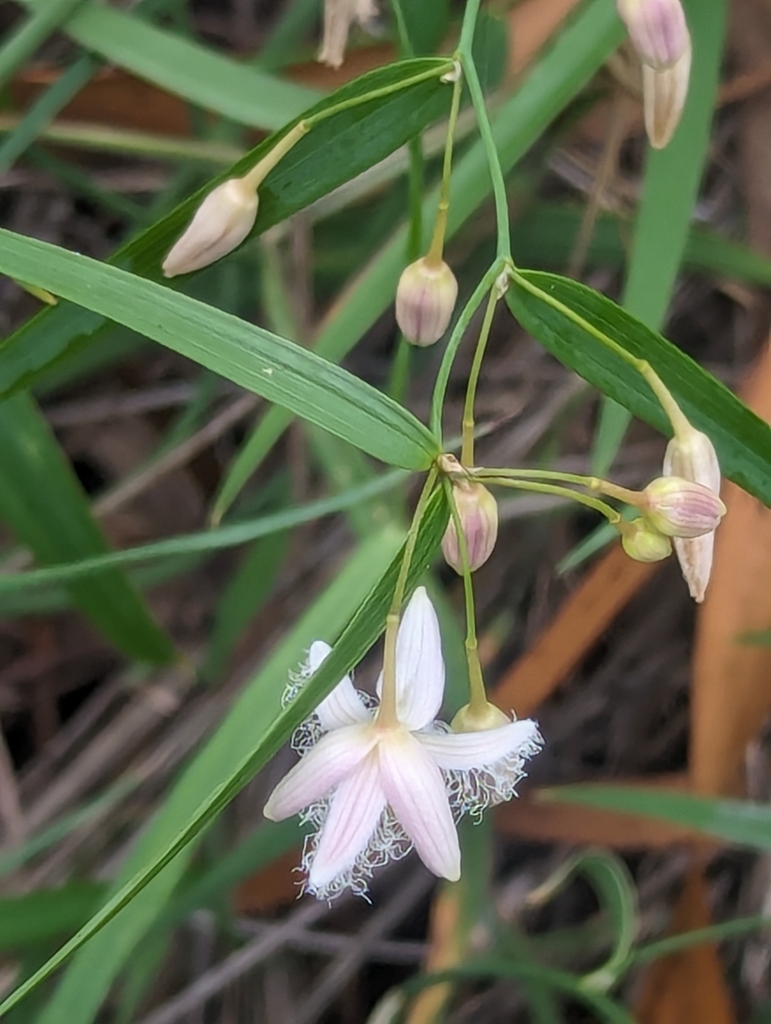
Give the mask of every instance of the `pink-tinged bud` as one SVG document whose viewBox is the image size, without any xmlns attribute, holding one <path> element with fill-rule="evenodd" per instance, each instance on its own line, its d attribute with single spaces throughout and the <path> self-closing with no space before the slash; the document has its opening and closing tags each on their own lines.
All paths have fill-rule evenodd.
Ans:
<svg viewBox="0 0 771 1024">
<path fill-rule="evenodd" d="M 493 550 L 497 539 L 498 527 L 497 503 L 491 493 L 482 484 L 466 481 L 462 481 L 453 485 L 453 493 L 466 542 L 470 571 L 475 571 L 487 561 Z M 463 565 L 454 518 L 451 516 L 442 540 L 442 550 L 446 561 L 459 574 L 463 574 Z"/>
<path fill-rule="evenodd" d="M 658 70 L 646 64 L 642 65 L 644 116 L 647 135 L 651 146 L 656 149 L 663 149 L 670 141 L 678 125 L 687 97 L 692 54 L 690 40 L 684 52 L 671 67 Z"/>
<path fill-rule="evenodd" d="M 669 443 L 665 455 L 663 469 L 665 476 L 677 476 L 702 484 L 716 494 L 720 492 L 721 474 L 715 449 L 709 437 L 686 423 L 679 423 L 676 435 Z M 695 601 L 700 602 L 704 600 L 711 573 L 715 534 L 711 532 L 694 539 L 675 538 L 675 548 L 684 578 Z"/>
<path fill-rule="evenodd" d="M 256 190 L 243 179 L 230 179 L 215 188 L 201 203 L 188 227 L 169 252 L 162 265 L 165 276 L 169 278 L 203 268 L 235 249 L 248 235 L 255 222 L 258 206 L 258 196 Z"/>
<path fill-rule="evenodd" d="M 617 0 L 618 13 L 625 24 L 632 44 L 642 63 L 658 70 L 672 67 L 683 54 L 689 44 L 689 34 L 681 0 Z"/>
<path fill-rule="evenodd" d="M 451 723 L 451 728 L 454 733 L 472 733 L 500 728 L 511 724 L 512 719 L 496 706 L 487 702 L 481 711 L 473 710 L 471 704 L 466 704 L 456 713 Z"/>
<path fill-rule="evenodd" d="M 668 557 L 672 552 L 672 544 L 669 538 L 640 518 L 629 522 L 620 523 L 622 546 L 627 555 L 637 561 L 647 563 L 658 562 Z"/>
<path fill-rule="evenodd" d="M 715 531 L 726 511 L 725 506 L 718 495 L 708 487 L 693 481 L 673 476 L 664 476 L 653 481 L 644 490 L 645 504 L 640 506 L 650 524 L 661 533 L 672 537 L 695 538 Z"/>
<path fill-rule="evenodd" d="M 458 287 L 456 279 L 451 269 L 444 261 L 434 262 L 424 256 L 407 267 L 401 275 L 396 291 L 396 320 L 407 342 L 424 347 L 434 344 L 446 332 L 457 300 Z"/>
</svg>

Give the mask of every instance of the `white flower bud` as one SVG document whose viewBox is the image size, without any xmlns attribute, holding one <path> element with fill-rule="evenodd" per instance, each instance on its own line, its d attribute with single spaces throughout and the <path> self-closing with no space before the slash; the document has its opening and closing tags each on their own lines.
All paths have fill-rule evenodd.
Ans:
<svg viewBox="0 0 771 1024">
<path fill-rule="evenodd" d="M 624 522 L 620 525 L 622 546 L 627 555 L 637 561 L 647 563 L 658 562 L 668 557 L 672 552 L 672 545 L 670 539 L 648 524 L 641 517 L 630 522 Z"/>
<path fill-rule="evenodd" d="M 454 733 L 471 733 L 499 728 L 510 724 L 512 719 L 496 706 L 488 701 L 481 712 L 474 711 L 470 704 L 466 704 L 456 713 L 451 723 L 451 728 Z"/>
<path fill-rule="evenodd" d="M 683 53 L 671 67 L 659 70 L 643 63 L 643 94 L 645 125 L 649 141 L 653 148 L 662 149 L 669 143 L 678 125 L 687 96 L 692 55 L 690 40 Z"/>
<path fill-rule="evenodd" d="M 644 490 L 644 503 L 640 506 L 648 522 L 659 532 L 672 537 L 695 538 L 715 531 L 727 509 L 718 494 L 708 487 L 694 481 L 674 476 L 664 476 L 653 481 Z"/>
<path fill-rule="evenodd" d="M 235 249 L 248 235 L 255 222 L 258 206 L 258 196 L 256 190 L 244 178 L 230 179 L 216 187 L 201 203 L 188 227 L 169 252 L 162 265 L 165 276 L 169 278 L 203 268 Z"/>
<path fill-rule="evenodd" d="M 443 261 L 435 262 L 424 256 L 407 267 L 401 275 L 396 291 L 396 320 L 407 341 L 422 347 L 428 346 L 438 341 L 448 327 L 456 302 L 458 290 L 457 281 L 450 267 Z"/>
<path fill-rule="evenodd" d="M 497 503 L 492 495 L 482 484 L 465 481 L 461 481 L 453 485 L 453 492 L 459 517 L 465 537 L 470 569 L 472 573 L 486 562 L 493 550 L 497 539 L 498 527 Z M 459 575 L 464 571 L 454 518 L 451 516 L 442 540 L 442 550 L 446 561 Z"/>
<path fill-rule="evenodd" d="M 642 63 L 658 70 L 669 68 L 683 55 L 689 43 L 689 34 L 681 0 L 617 0 L 618 13 L 625 24 L 632 44 Z"/>
</svg>

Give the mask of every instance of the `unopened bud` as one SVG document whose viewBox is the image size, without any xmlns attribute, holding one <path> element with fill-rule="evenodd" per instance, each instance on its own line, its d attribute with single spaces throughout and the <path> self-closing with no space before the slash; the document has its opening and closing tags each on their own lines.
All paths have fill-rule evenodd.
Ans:
<svg viewBox="0 0 771 1024">
<path fill-rule="evenodd" d="M 472 709 L 472 704 L 465 704 L 456 714 L 452 720 L 451 725 L 452 731 L 456 733 L 470 733 L 495 729 L 511 724 L 512 719 L 501 710 L 487 701 L 481 710 Z"/>
<path fill-rule="evenodd" d="M 689 34 L 681 0 L 617 0 L 618 13 L 625 24 L 632 44 L 642 63 L 658 70 L 669 68 L 683 55 L 689 43 Z"/>
<path fill-rule="evenodd" d="M 401 275 L 396 291 L 396 320 L 407 341 L 420 346 L 428 346 L 438 341 L 448 327 L 456 302 L 458 290 L 457 281 L 450 267 L 442 260 L 436 262 L 424 256 L 408 266 Z"/>
<path fill-rule="evenodd" d="M 656 149 L 662 149 L 669 143 L 678 125 L 687 96 L 692 54 L 689 40 L 685 50 L 672 66 L 659 70 L 643 63 L 643 91 L 644 113 L 646 130 L 651 146 Z"/>
<path fill-rule="evenodd" d="M 713 532 L 717 527 L 726 511 L 725 506 L 718 495 L 708 487 L 696 482 L 673 476 L 664 476 L 653 481 L 644 490 L 645 501 L 641 508 L 650 524 L 658 531 L 670 537 L 695 538 Z"/>
<path fill-rule="evenodd" d="M 497 539 L 498 523 L 497 503 L 491 493 L 482 484 L 465 481 L 461 481 L 453 486 L 453 494 L 466 543 L 470 570 L 473 572 L 486 562 L 493 550 Z M 442 550 L 446 561 L 459 575 L 464 571 L 454 517 L 451 516 L 442 540 Z"/>
<path fill-rule="evenodd" d="M 669 538 L 655 529 L 641 517 L 630 522 L 624 522 L 620 525 L 622 546 L 627 555 L 637 561 L 647 563 L 658 562 L 668 557 L 672 552 L 672 544 Z"/>
<path fill-rule="evenodd" d="M 169 252 L 162 265 L 165 276 L 169 278 L 203 268 L 235 249 L 248 235 L 255 222 L 258 206 L 258 196 L 256 190 L 243 179 L 235 178 L 226 181 L 215 188 L 203 201 L 197 210 L 189 226 Z"/>
<path fill-rule="evenodd" d="M 721 473 L 716 451 L 708 436 L 692 427 L 687 423 L 679 423 L 676 435 L 669 443 L 665 455 L 663 469 L 665 476 L 677 476 L 706 486 L 715 494 L 719 493 L 721 482 Z M 711 573 L 714 544 L 714 533 L 710 532 L 694 539 L 675 538 L 675 546 L 679 562 L 691 596 L 698 602 L 703 601 Z"/>
</svg>

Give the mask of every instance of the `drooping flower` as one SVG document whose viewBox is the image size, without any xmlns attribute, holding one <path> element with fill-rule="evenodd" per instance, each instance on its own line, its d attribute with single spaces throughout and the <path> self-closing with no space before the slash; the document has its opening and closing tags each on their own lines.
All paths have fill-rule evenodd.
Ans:
<svg viewBox="0 0 771 1024">
<path fill-rule="evenodd" d="M 672 476 L 695 482 L 709 489 L 715 495 L 719 495 L 721 483 L 721 473 L 715 448 L 708 436 L 694 428 L 684 419 L 677 424 L 675 435 L 667 446 L 663 467 L 664 477 Z M 714 530 L 696 538 L 674 537 L 675 549 L 691 595 L 697 602 L 703 601 L 711 572 L 714 543 Z"/>
<path fill-rule="evenodd" d="M 396 292 L 395 307 L 396 320 L 406 340 L 412 344 L 422 347 L 430 346 L 440 339 L 447 329 L 451 320 L 458 294 L 458 286 L 456 278 L 448 264 L 443 260 L 425 256 L 408 265 L 400 276 Z"/>
<path fill-rule="evenodd" d="M 643 491 L 645 504 L 640 506 L 644 511 L 645 517 L 656 530 L 667 536 L 690 539 L 714 533 L 727 509 L 718 494 L 709 487 L 695 481 L 668 474 L 653 481 Z"/>
<path fill-rule="evenodd" d="M 524 761 L 540 749 L 541 739 L 534 721 L 512 721 L 488 731 L 455 734 L 436 720 L 444 693 L 444 669 L 437 616 L 424 588 L 417 589 L 403 615 L 396 644 L 396 723 L 379 722 L 377 705 L 361 697 L 347 675 L 296 733 L 293 743 L 302 759 L 275 788 L 264 809 L 267 817 L 280 821 L 301 811 L 317 831 L 306 840 L 302 866 L 307 873 L 306 889 L 326 900 L 349 888 L 362 895 L 374 870 L 414 848 L 431 872 L 454 881 L 460 876 L 460 852 L 455 824 L 462 813 L 480 814 L 486 807 L 510 798 L 523 774 Z M 297 686 L 316 670 L 331 649 L 319 640 L 310 647 L 308 664 Z"/>
<path fill-rule="evenodd" d="M 480 483 L 461 479 L 453 484 L 453 491 L 458 513 L 466 544 L 470 570 L 474 572 L 488 560 L 495 546 L 498 532 L 498 515 L 497 504 L 492 494 Z M 463 571 L 463 563 L 455 520 L 451 515 L 442 540 L 442 552 L 447 563 L 460 575 Z"/>
<path fill-rule="evenodd" d="M 647 64 L 642 65 L 644 119 L 648 138 L 653 148 L 662 149 L 667 146 L 678 126 L 687 97 L 691 69 L 692 49 L 689 41 L 683 53 L 672 66 L 661 69 L 655 68 Z"/>
<path fill-rule="evenodd" d="M 618 11 L 627 28 L 631 42 L 642 63 L 660 70 L 670 67 L 681 57 L 689 43 L 689 34 L 683 8 L 680 0 L 617 0 Z"/>
<path fill-rule="evenodd" d="M 354 24 L 364 27 L 376 17 L 377 7 L 375 0 L 325 0 L 324 13 L 323 39 L 318 61 L 334 68 L 340 67 L 343 61 L 350 28 Z"/>
</svg>

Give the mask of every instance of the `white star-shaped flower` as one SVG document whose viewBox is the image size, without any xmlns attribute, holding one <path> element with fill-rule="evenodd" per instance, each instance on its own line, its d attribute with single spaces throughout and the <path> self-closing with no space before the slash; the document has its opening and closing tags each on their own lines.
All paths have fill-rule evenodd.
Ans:
<svg viewBox="0 0 771 1024">
<path fill-rule="evenodd" d="M 304 819 L 317 827 L 307 843 L 302 867 L 307 871 L 307 890 L 327 899 L 349 887 L 362 894 L 374 869 L 414 848 L 431 872 L 454 881 L 460 877 L 460 852 L 455 822 L 462 813 L 479 813 L 490 805 L 510 798 L 523 773 L 524 760 L 539 750 L 541 739 L 534 721 L 515 721 L 491 730 L 454 734 L 435 720 L 443 699 L 445 673 L 436 613 L 423 587 L 413 595 L 399 626 L 395 660 L 397 723 L 379 723 L 377 707 L 368 706 L 347 675 L 319 706 L 314 715 L 296 734 L 294 745 L 304 756 L 277 786 L 265 806 L 266 817 L 281 821 L 305 809 Z M 317 640 L 310 648 L 306 677 L 314 672 L 329 653 L 329 646 Z"/>
</svg>

